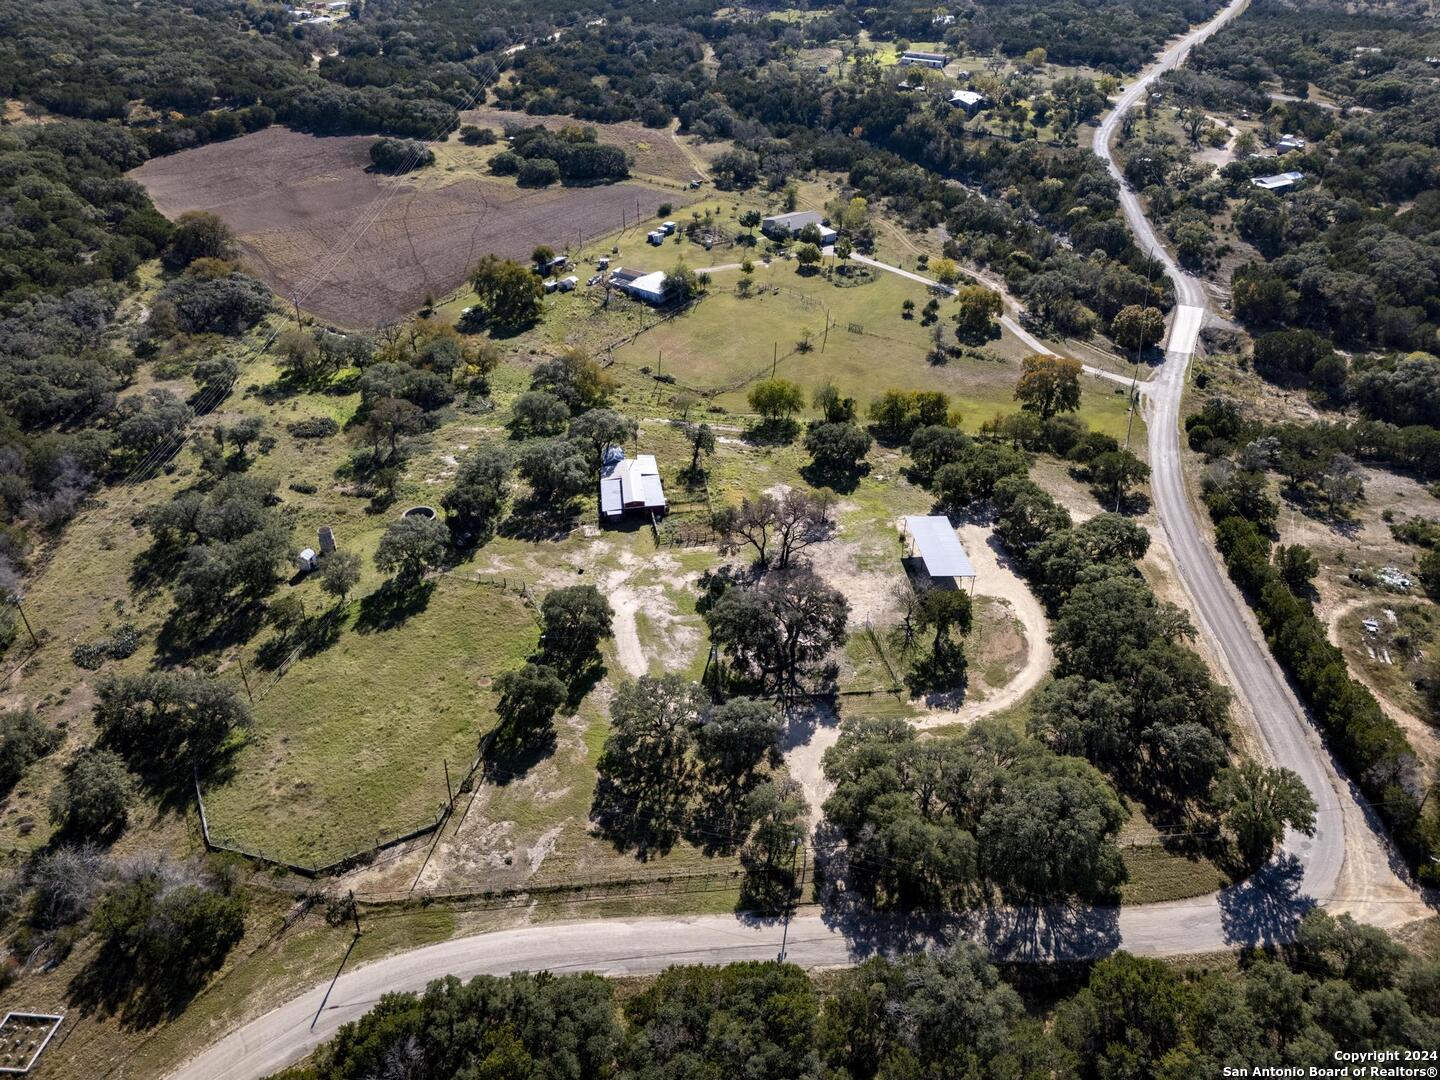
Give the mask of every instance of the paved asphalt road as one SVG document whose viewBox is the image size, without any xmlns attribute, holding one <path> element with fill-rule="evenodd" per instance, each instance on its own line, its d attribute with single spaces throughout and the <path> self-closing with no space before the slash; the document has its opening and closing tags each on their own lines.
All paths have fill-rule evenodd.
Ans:
<svg viewBox="0 0 1440 1080">
<path fill-rule="evenodd" d="M 1154 79 L 1183 62 L 1190 49 L 1244 9 L 1249 0 L 1234 0 L 1212 20 L 1192 31 L 1165 52 L 1141 79 L 1130 85 L 1097 131 L 1093 147 L 1119 183 L 1124 216 L 1141 244 L 1162 261 L 1174 285 L 1177 301 L 1163 367 L 1146 388 L 1152 492 L 1161 525 L 1174 557 L 1178 577 L 1192 600 L 1202 632 L 1215 648 L 1230 677 L 1228 682 L 1249 705 L 1271 758 L 1301 775 L 1320 809 L 1316 837 L 1288 836 L 1286 848 L 1303 866 L 1302 891 L 1314 897 L 1333 892 L 1347 851 L 1340 792 L 1316 733 L 1263 642 L 1249 610 L 1219 564 L 1201 528 L 1186 491 L 1179 440 L 1179 413 L 1189 365 L 1206 312 L 1207 296 L 1203 283 L 1181 270 L 1157 238 L 1135 192 L 1124 182 L 1110 146 L 1124 112 L 1147 94 Z M 1375 838 L 1354 837 L 1362 843 Z"/>
<path fill-rule="evenodd" d="M 1217 565 L 1186 496 L 1178 443 L 1178 416 L 1187 368 L 1204 315 L 1206 300 L 1202 284 L 1180 271 L 1164 252 L 1133 194 L 1121 184 L 1125 217 L 1140 238 L 1165 260 L 1179 299 L 1163 368 L 1144 388 L 1148 406 L 1153 491 L 1160 519 L 1204 634 L 1216 648 L 1238 694 L 1250 703 L 1270 756 L 1301 774 L 1320 808 L 1316 838 L 1288 836 L 1284 853 L 1251 880 L 1205 898 L 1139 907 L 994 913 L 942 922 L 904 924 L 874 916 L 855 919 L 805 914 L 790 922 L 787 959 L 808 967 L 842 966 L 874 953 L 912 949 L 959 935 L 982 940 L 999 956 L 1036 958 L 1103 954 L 1119 947 L 1151 955 L 1188 954 L 1283 938 L 1299 910 L 1334 897 L 1346 854 L 1350 796 L 1330 771 L 1322 746 L 1260 640 L 1249 611 Z M 676 963 L 721 963 L 777 956 L 780 926 L 728 915 L 543 924 L 448 941 L 378 960 L 342 975 L 312 1031 L 310 1025 L 326 989 L 323 985 L 257 1018 L 221 1039 L 173 1072 L 170 1080 L 256 1080 L 307 1054 L 342 1024 L 363 1014 L 387 991 L 418 990 L 438 975 L 502 974 L 518 970 L 595 971 L 611 975 L 653 972 Z M 1189 49 L 1242 10 L 1247 0 L 1236 0 L 1209 23 L 1192 31 L 1128 88 L 1097 134 L 1096 149 L 1115 172 L 1108 145 L 1121 113 L 1145 94 L 1154 78 L 1182 62 Z M 1349 841 L 1370 856 L 1381 841 L 1367 829 L 1351 827 Z"/>
</svg>

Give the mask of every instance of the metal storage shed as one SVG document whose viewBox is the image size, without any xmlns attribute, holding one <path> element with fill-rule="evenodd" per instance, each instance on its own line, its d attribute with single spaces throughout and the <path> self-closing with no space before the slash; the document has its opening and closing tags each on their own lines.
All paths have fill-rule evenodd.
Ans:
<svg viewBox="0 0 1440 1080">
<path fill-rule="evenodd" d="M 655 456 L 646 454 L 637 455 L 634 459 L 625 458 L 623 450 L 612 447 L 607 453 L 599 485 L 600 506 L 602 520 L 616 519 L 631 511 L 653 514 L 664 514 L 667 506 Z"/>
<path fill-rule="evenodd" d="M 940 515 L 930 516 L 910 515 L 903 518 L 903 528 L 910 554 L 920 557 L 930 578 L 976 578 L 975 570 L 947 516 Z"/>
</svg>

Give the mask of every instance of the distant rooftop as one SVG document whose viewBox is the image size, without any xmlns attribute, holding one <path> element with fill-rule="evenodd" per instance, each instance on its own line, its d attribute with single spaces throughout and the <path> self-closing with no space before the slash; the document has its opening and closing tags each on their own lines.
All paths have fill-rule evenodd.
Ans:
<svg viewBox="0 0 1440 1080">
<path fill-rule="evenodd" d="M 1251 178 L 1251 182 L 1253 186 L 1267 190 L 1277 190 L 1289 187 L 1303 178 L 1304 174 L 1298 171 L 1288 171 L 1283 173 L 1268 176 Z"/>
</svg>

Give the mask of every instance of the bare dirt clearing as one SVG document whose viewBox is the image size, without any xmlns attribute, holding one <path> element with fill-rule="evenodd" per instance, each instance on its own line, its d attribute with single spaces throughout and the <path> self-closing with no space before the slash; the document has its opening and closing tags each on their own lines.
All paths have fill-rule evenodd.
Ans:
<svg viewBox="0 0 1440 1080">
<path fill-rule="evenodd" d="M 414 177 L 396 178 L 366 172 L 373 137 L 315 137 L 274 127 L 243 137 L 152 160 L 130 174 L 145 187 L 160 210 L 171 218 L 190 209 L 215 212 L 235 230 L 248 266 L 284 297 L 311 283 L 315 272 L 339 261 L 302 303 L 313 313 L 347 327 L 372 327 L 418 309 L 428 294 L 438 298 L 457 287 L 476 258 L 488 252 L 524 259 L 541 242 L 560 249 L 618 229 L 639 214 L 653 216 L 666 194 L 637 182 L 575 188 L 525 189 L 471 172 L 448 173 L 449 184 L 432 184 L 423 170 Z M 374 221 L 361 236 L 356 225 Z M 656 144 L 669 139 L 659 131 Z"/>
</svg>

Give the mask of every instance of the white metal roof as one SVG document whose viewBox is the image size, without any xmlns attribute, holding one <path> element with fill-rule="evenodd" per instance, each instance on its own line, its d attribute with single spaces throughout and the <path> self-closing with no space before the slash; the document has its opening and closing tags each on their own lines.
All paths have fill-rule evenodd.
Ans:
<svg viewBox="0 0 1440 1080">
<path fill-rule="evenodd" d="M 626 459 L 621 451 L 618 457 L 613 446 L 607 453 L 600 480 L 600 499 L 602 513 L 607 516 L 618 516 L 627 508 L 642 508 L 648 510 L 664 510 L 666 501 L 654 455 L 642 454 L 633 459 Z"/>
<path fill-rule="evenodd" d="M 1253 186 L 1269 190 L 1273 190 L 1290 186 L 1302 179 L 1304 174 L 1298 171 L 1288 171 L 1283 173 L 1262 177 L 1252 178 L 1251 182 Z"/>
<path fill-rule="evenodd" d="M 628 287 L 631 291 L 645 294 L 657 298 L 663 298 L 665 291 L 665 283 L 667 275 L 664 271 L 655 271 L 636 278 L 628 283 Z"/>
<path fill-rule="evenodd" d="M 911 515 L 904 518 L 905 531 L 911 536 L 930 577 L 975 578 L 975 571 L 948 517 L 941 515 L 929 516 Z"/>
</svg>

